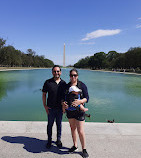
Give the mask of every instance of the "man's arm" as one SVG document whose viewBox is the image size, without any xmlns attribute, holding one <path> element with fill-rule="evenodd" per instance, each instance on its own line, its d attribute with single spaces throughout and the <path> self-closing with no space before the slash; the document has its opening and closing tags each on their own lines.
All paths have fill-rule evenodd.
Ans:
<svg viewBox="0 0 141 158">
<path fill-rule="evenodd" d="M 43 91 L 42 96 L 43 105 L 45 109 L 47 114 L 49 114 L 49 110 L 47 109 L 49 109 L 47 105 L 46 104 L 46 94 L 48 94 L 44 92 Z"/>
</svg>

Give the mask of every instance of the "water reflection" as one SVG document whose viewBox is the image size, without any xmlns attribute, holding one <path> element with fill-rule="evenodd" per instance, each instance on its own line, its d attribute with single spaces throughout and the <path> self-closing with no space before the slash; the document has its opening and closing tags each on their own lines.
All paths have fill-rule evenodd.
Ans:
<svg viewBox="0 0 141 158">
<path fill-rule="evenodd" d="M 4 80 L 0 79 L 0 101 L 3 100 L 1 99 L 7 95 L 6 90 L 6 84 L 2 81 Z"/>
<path fill-rule="evenodd" d="M 140 104 L 141 100 L 141 76 L 129 75 L 119 74 L 113 73 L 99 72 L 84 70 L 79 70 L 79 79 L 87 85 L 90 97 L 89 103 L 85 105 L 89 108 L 88 114 L 92 114 L 90 120 L 86 117 L 86 121 L 105 122 L 109 119 L 110 120 L 115 119 L 115 122 L 141 122 L 141 116 L 140 114 L 141 108 Z M 42 104 L 42 94 L 41 90 L 45 80 L 52 77 L 51 69 L 42 69 L 40 70 L 26 70 L 20 71 L 0 72 L 0 120 L 14 120 L 37 121 L 43 121 L 47 120 L 47 117 L 44 108 Z M 62 69 L 62 79 L 69 83 L 69 73 L 70 69 Z M 63 120 L 66 121 L 65 114 Z"/>
<path fill-rule="evenodd" d="M 131 95 L 132 96 L 141 97 L 141 76 L 137 76 L 139 77 L 132 75 L 134 76 L 130 76 L 130 78 L 128 75 L 128 79 L 127 77 L 126 81 L 124 85 L 126 87 L 124 87 L 127 94 Z"/>
</svg>

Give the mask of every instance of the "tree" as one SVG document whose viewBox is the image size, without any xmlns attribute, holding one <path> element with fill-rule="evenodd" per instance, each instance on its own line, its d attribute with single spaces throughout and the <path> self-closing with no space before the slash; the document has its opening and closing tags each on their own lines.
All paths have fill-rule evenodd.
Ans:
<svg viewBox="0 0 141 158">
<path fill-rule="evenodd" d="M 1 50 L 1 64 L 4 65 L 9 66 L 13 66 L 13 52 L 15 51 L 14 47 L 10 46 L 6 46 L 8 47 L 3 47 Z"/>
<path fill-rule="evenodd" d="M 49 60 L 50 59 L 45 59 L 45 57 L 44 56 L 40 56 L 36 55 L 36 52 L 31 49 L 29 49 L 27 50 L 27 54 L 24 53 L 19 50 L 17 50 L 12 46 L 8 45 L 10 46 L 4 46 L 5 44 L 5 40 L 1 39 L 0 40 L 0 66 L 9 66 L 11 67 L 16 66 L 31 67 L 29 66 L 40 67 L 52 67 L 54 65 L 53 61 Z"/>
<path fill-rule="evenodd" d="M 97 62 L 95 57 L 94 56 L 90 56 L 89 62 L 88 62 L 91 69 L 96 69 L 96 62 Z"/>
<path fill-rule="evenodd" d="M 107 55 L 106 56 L 107 60 L 110 62 L 118 57 L 118 53 L 115 51 L 109 51 Z"/>
<path fill-rule="evenodd" d="M 119 57 L 119 53 L 118 53 L 115 51 L 109 51 L 107 55 L 106 56 L 107 67 L 110 68 L 112 68 L 114 64 L 116 59 Z"/>
<path fill-rule="evenodd" d="M 0 49 L 3 48 L 6 42 L 7 41 L 2 38 L 0 38 Z"/>
<path fill-rule="evenodd" d="M 53 61 L 52 61 L 48 59 L 44 59 L 45 63 L 44 64 L 45 67 L 53 67 L 54 65 Z"/>
<path fill-rule="evenodd" d="M 94 54 L 95 61 L 96 63 L 95 62 L 95 67 L 101 69 L 101 68 L 105 68 L 105 66 L 106 54 L 104 52 L 101 52 Z"/>
<path fill-rule="evenodd" d="M 125 69 L 125 54 L 124 53 L 120 53 L 116 59 L 114 61 L 112 65 L 112 68 L 121 69 Z"/>
<path fill-rule="evenodd" d="M 87 57 L 80 59 L 75 65 L 74 63 L 74 67 L 81 68 L 88 68 L 89 66 L 89 58 L 91 58 L 87 56 Z"/>
<path fill-rule="evenodd" d="M 35 56 L 36 52 L 31 49 L 27 49 L 27 54 L 31 55 L 33 58 Z"/>
<path fill-rule="evenodd" d="M 126 68 L 130 69 L 131 68 L 135 68 L 140 67 L 141 69 L 141 48 L 140 47 L 136 47 L 134 48 L 130 48 L 125 54 L 125 60 Z"/>
</svg>

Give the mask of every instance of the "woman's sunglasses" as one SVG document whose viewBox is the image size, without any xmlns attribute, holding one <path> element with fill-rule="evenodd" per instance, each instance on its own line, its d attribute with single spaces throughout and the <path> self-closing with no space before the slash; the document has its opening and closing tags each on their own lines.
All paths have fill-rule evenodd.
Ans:
<svg viewBox="0 0 141 158">
<path fill-rule="evenodd" d="M 72 75 L 71 73 L 70 77 L 77 77 L 79 75 L 76 74 Z"/>
</svg>

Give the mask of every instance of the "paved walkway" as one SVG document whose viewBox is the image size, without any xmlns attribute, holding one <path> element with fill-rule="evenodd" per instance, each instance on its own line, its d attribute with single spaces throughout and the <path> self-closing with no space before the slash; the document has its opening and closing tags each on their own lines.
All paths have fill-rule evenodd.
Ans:
<svg viewBox="0 0 141 158">
<path fill-rule="evenodd" d="M 68 122 L 63 122 L 62 136 L 63 148 L 59 150 L 54 143 L 50 150 L 45 149 L 46 141 L 46 122 L 35 122 L 13 121 L 0 121 L 0 158 L 11 158 L 9 157 L 16 158 L 82 158 L 81 153 L 81 146 L 79 140 L 78 143 L 79 151 L 73 154 L 69 154 L 67 151 L 72 145 L 72 140 L 69 126 Z M 118 123 L 92 123 L 90 122 L 85 124 L 85 129 L 87 145 L 87 150 L 91 158 L 141 158 L 141 124 L 137 123 L 138 124 Z M 57 140 L 56 139 L 56 128 L 54 124 L 53 135 L 53 141 Z"/>
</svg>

